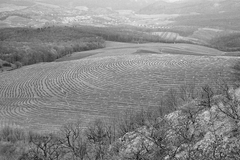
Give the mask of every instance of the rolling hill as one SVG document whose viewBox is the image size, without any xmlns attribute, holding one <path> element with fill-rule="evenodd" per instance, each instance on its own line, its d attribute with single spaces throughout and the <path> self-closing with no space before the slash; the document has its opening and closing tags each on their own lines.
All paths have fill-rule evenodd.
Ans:
<svg viewBox="0 0 240 160">
<path fill-rule="evenodd" d="M 63 6 L 70 6 L 68 7 L 77 6 L 86 6 L 91 8 L 92 7 L 102 7 L 106 8 L 107 7 L 111 8 L 115 10 L 119 9 L 122 10 L 130 9 L 131 10 L 137 10 L 148 5 L 157 1 L 158 0 L 121 0 L 123 1 L 115 0 L 103 0 L 99 1 L 93 0 L 70 0 L 72 1 L 64 0 L 54 0 L 50 1 L 46 0 L 41 0 L 42 2 L 47 3 Z"/>
<path fill-rule="evenodd" d="M 232 1 L 224 0 L 186 0 L 182 1 L 177 1 L 172 3 L 163 1 L 159 1 L 139 10 L 139 13 L 146 14 L 214 14 L 223 13 L 234 12 L 235 14 L 239 12 L 240 4 L 239 0 L 230 0 Z"/>
<path fill-rule="evenodd" d="M 127 109 L 138 110 L 142 108 L 159 106 L 160 98 L 167 90 L 178 86 L 191 84 L 200 85 L 204 83 L 209 83 L 216 80 L 220 71 L 222 78 L 229 78 L 230 70 L 230 66 L 237 60 L 236 57 L 225 57 L 223 53 L 216 50 L 184 44 L 173 45 L 161 44 L 144 44 L 140 45 L 136 44 L 110 43 L 108 47 L 103 50 L 96 50 L 91 52 L 100 52 L 86 58 L 81 59 L 75 58 L 75 60 L 65 59 L 66 61 L 46 63 L 41 63 L 24 67 L 13 71 L 0 73 L 0 115 L 1 125 L 10 125 L 22 127 L 28 129 L 42 131 L 52 131 L 57 129 L 62 125 L 77 119 L 81 120 L 83 125 L 96 118 L 111 118 L 116 117 Z"/>
<path fill-rule="evenodd" d="M 202 28 L 206 27 L 215 29 L 232 30 L 239 30 L 240 23 L 239 19 L 240 9 L 240 2 L 237 0 L 230 0 L 232 1 L 224 0 L 183 0 L 181 1 L 177 1 L 172 3 L 163 1 L 160 1 L 139 10 L 138 14 L 153 14 L 153 15 L 157 14 L 178 15 L 178 16 L 171 18 L 170 21 L 172 22 L 171 25 L 176 26 L 189 26 Z"/>
<path fill-rule="evenodd" d="M 38 3 L 41 3 L 54 5 L 62 7 L 68 7 L 73 8 L 77 6 L 85 6 L 91 8 L 101 7 L 104 8 L 111 8 L 115 10 L 119 9 L 120 10 L 137 10 L 157 1 L 159 0 L 123 0 L 120 2 L 117 0 L 103 0 L 99 1 L 91 0 L 70 0 L 72 1 L 66 0 L 50 0 L 52 1 L 46 0 L 0 0 L 0 4 L 9 4 L 21 6 L 31 6 Z"/>
</svg>

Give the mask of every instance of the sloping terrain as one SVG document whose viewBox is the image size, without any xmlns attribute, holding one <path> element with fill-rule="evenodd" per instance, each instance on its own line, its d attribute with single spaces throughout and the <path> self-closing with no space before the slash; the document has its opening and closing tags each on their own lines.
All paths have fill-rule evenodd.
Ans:
<svg viewBox="0 0 240 160">
<path fill-rule="evenodd" d="M 226 29 L 239 30 L 239 20 L 240 2 L 237 0 L 230 0 L 232 1 L 224 0 L 193 0 L 195 1 L 189 0 L 182 0 L 171 3 L 169 2 L 160 1 L 139 10 L 138 14 L 168 14 L 166 15 L 178 14 L 178 16 L 169 20 L 173 22 L 171 25 L 178 26 L 193 26 L 204 27 L 217 28 Z"/>
<path fill-rule="evenodd" d="M 195 51 L 191 51 L 196 55 L 185 55 L 184 52 L 189 52 L 191 46 L 180 45 L 176 47 L 170 45 L 163 45 L 166 50 L 170 48 L 169 52 L 160 54 L 149 54 L 148 48 L 144 46 L 139 47 L 135 46 L 135 52 L 131 52 L 131 45 L 120 51 L 109 48 L 109 51 L 104 52 L 82 59 L 62 62 L 42 63 L 23 67 L 17 70 L 6 72 L 0 74 L 0 118 L 2 123 L 24 127 L 28 129 L 45 131 L 46 130 L 54 130 L 63 124 L 80 119 L 83 125 L 96 118 L 108 118 L 115 117 L 127 109 L 131 108 L 135 110 L 139 110 L 143 107 L 149 107 L 158 106 L 160 102 L 160 98 L 169 88 L 176 87 L 182 84 L 195 83 L 197 85 L 209 82 L 214 80 L 221 71 L 223 77 L 229 78 L 229 68 L 236 60 L 236 58 L 220 56 L 216 56 L 202 55 Z M 172 50 L 177 53 L 177 47 L 182 49 L 178 53 L 171 54 Z M 115 47 L 124 48 L 120 46 Z M 148 54 L 141 54 L 145 52 Z"/>
<path fill-rule="evenodd" d="M 159 1 L 148 6 L 140 10 L 139 13 L 146 14 L 195 14 L 216 14 L 226 12 L 239 12 L 239 10 L 240 4 L 238 0 L 230 0 L 232 1 L 224 0 L 193 0 L 195 1 L 190 0 L 187 0 L 183 1 L 177 1 L 173 3 L 163 1 Z"/>
<path fill-rule="evenodd" d="M 0 21 L 8 24 L 13 27 L 20 26 L 24 27 L 29 26 L 36 28 L 36 27 L 51 26 L 56 25 L 54 26 L 69 25 L 87 25 L 94 26 L 98 24 L 112 25 L 118 23 L 119 23 L 124 21 L 128 19 L 117 12 L 113 10 L 108 8 L 94 7 L 90 8 L 86 7 L 86 9 L 79 9 L 77 6 L 70 8 L 54 5 L 42 3 L 38 3 L 31 6 L 26 6 L 21 8 L 9 10 L 8 8 L 1 8 L 0 6 Z M 14 19 L 11 19 L 13 16 L 26 19 L 27 21 L 20 22 Z"/>
<path fill-rule="evenodd" d="M 104 0 L 100 1 L 90 0 L 70 0 L 72 1 L 64 0 L 50 0 L 52 1 L 46 0 L 0 0 L 0 4 L 3 3 L 21 6 L 29 6 L 33 5 L 37 3 L 42 3 L 64 7 L 82 6 L 93 7 L 107 7 L 115 9 L 128 9 L 137 10 L 148 5 L 157 1 L 158 0 L 124 0 L 120 2 L 117 0 Z"/>
<path fill-rule="evenodd" d="M 146 6 L 157 1 L 158 0 L 124 0 L 120 1 L 116 0 L 103 0 L 99 1 L 91 0 L 73 0 L 70 2 L 67 0 L 54 0 L 50 1 L 46 0 L 40 0 L 44 2 L 44 3 L 48 3 L 63 6 L 80 6 L 97 7 L 107 7 L 115 9 L 129 9 L 136 10 Z"/>
<path fill-rule="evenodd" d="M 65 61 L 81 59 L 86 57 L 91 58 L 95 58 L 107 56 L 118 56 L 142 54 L 146 55 L 157 54 L 174 54 L 189 55 L 202 56 L 200 55 L 219 56 L 223 56 L 225 53 L 218 50 L 202 46 L 187 44 L 177 44 L 155 43 L 137 44 L 123 43 L 107 41 L 106 44 L 106 48 L 81 52 L 76 52 L 72 54 L 62 58 L 55 60 L 59 62 L 61 61 Z"/>
</svg>

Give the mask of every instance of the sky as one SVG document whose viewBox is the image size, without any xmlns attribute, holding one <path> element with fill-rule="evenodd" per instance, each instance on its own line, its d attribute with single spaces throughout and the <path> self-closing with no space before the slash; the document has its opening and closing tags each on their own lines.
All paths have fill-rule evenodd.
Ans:
<svg viewBox="0 0 240 160">
<path fill-rule="evenodd" d="M 165 0 L 168 2 L 174 2 L 179 1 L 181 0 Z"/>
</svg>

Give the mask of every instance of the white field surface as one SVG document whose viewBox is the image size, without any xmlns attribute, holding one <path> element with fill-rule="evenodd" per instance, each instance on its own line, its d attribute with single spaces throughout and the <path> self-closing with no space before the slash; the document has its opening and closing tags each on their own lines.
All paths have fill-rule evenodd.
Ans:
<svg viewBox="0 0 240 160">
<path fill-rule="evenodd" d="M 0 73 L 0 118 L 1 126 L 7 125 L 23 127 L 27 129 L 42 131 L 51 131 L 56 130 L 62 125 L 68 122 L 75 121 L 80 119 L 84 126 L 90 121 L 96 118 L 111 118 L 115 117 L 127 109 L 139 110 L 146 107 L 155 107 L 159 105 L 160 98 L 165 91 L 172 87 L 176 87 L 182 84 L 188 84 L 194 82 L 199 85 L 214 80 L 219 70 L 222 70 L 222 77 L 229 77 L 229 67 L 236 61 L 236 57 L 215 56 L 223 52 L 199 46 L 180 44 L 129 44 L 108 42 L 107 47 L 103 49 L 85 52 L 82 54 L 91 53 L 99 53 L 82 59 L 78 59 L 82 53 L 76 53 L 60 62 L 42 63 L 34 65 L 26 66 L 14 71 Z M 76 60 L 68 60 L 76 57 Z"/>
</svg>

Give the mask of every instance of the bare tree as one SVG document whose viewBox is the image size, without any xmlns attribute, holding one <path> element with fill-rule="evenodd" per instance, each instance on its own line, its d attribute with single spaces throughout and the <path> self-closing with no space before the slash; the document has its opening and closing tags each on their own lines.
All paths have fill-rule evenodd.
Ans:
<svg viewBox="0 0 240 160">
<path fill-rule="evenodd" d="M 59 141 L 59 137 L 57 135 L 51 134 L 46 134 L 41 135 L 33 133 L 30 133 L 29 136 L 29 141 L 31 148 L 27 154 L 28 155 L 24 155 L 29 159 L 34 158 L 41 160 L 59 160 L 63 158 L 65 154 L 65 153 L 62 147 L 62 143 Z"/>
<path fill-rule="evenodd" d="M 83 133 L 79 121 L 75 122 L 77 123 L 70 123 L 63 126 L 60 133 L 61 135 L 61 142 L 64 149 L 67 153 L 71 155 L 72 159 L 74 160 L 78 159 L 83 160 L 88 157 L 88 146 L 86 140 L 83 136 Z"/>
<path fill-rule="evenodd" d="M 115 130 L 115 126 L 112 126 L 105 123 L 101 120 L 97 119 L 99 120 L 96 120 L 92 123 L 90 123 L 88 128 L 85 130 L 85 134 L 87 139 L 91 146 L 92 151 L 91 152 L 92 155 L 91 156 L 96 160 L 101 160 L 105 159 L 108 153 L 108 149 L 110 144 L 115 140 L 116 136 Z"/>
</svg>

